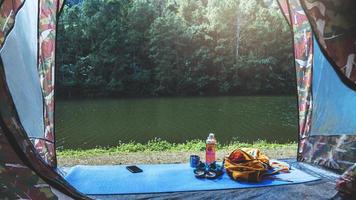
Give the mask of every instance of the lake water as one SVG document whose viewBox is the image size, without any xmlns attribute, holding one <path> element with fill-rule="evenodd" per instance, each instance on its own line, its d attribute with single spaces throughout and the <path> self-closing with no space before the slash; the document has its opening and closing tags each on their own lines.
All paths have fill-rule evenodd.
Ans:
<svg viewBox="0 0 356 200">
<path fill-rule="evenodd" d="M 193 139 L 205 139 L 210 132 L 215 133 L 218 141 L 227 144 L 232 138 L 236 137 L 241 141 L 251 142 L 261 138 L 270 141 L 284 142 L 297 141 L 297 109 L 295 96 L 238 96 L 236 97 L 207 97 L 163 98 L 114 99 L 103 99 L 63 101 L 59 100 L 56 103 L 56 127 L 57 148 L 80 148 L 84 149 L 99 146 L 115 146 L 120 142 L 136 141 L 144 143 L 156 137 L 172 142 L 178 143 Z"/>
</svg>

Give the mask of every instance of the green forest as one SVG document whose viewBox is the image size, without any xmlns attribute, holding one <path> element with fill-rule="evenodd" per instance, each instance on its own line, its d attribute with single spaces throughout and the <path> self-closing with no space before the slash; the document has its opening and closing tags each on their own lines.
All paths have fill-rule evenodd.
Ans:
<svg viewBox="0 0 356 200">
<path fill-rule="evenodd" d="M 257 0 L 86 0 L 73 4 L 67 3 L 62 12 L 58 24 L 56 70 L 57 93 L 61 98 L 76 97 L 116 97 L 139 96 L 175 96 L 220 95 L 273 94 L 292 94 L 295 90 L 295 73 L 293 68 L 291 34 L 288 26 L 277 5 L 266 7 Z"/>
</svg>

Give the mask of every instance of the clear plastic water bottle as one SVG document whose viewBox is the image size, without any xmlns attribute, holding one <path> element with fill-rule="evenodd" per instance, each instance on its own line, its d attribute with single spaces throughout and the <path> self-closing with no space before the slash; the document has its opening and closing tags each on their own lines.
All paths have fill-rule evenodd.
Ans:
<svg viewBox="0 0 356 200">
<path fill-rule="evenodd" d="M 215 137 L 213 133 L 210 133 L 206 141 L 206 164 L 208 164 L 208 165 L 214 162 L 215 162 L 216 157 L 215 153 L 216 155 L 216 141 Z"/>
</svg>

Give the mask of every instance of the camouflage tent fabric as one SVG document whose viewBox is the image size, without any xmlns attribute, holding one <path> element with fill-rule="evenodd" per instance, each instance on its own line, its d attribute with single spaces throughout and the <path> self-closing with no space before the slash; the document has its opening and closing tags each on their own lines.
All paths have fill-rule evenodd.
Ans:
<svg viewBox="0 0 356 200">
<path fill-rule="evenodd" d="M 337 180 L 336 184 L 336 188 L 345 199 L 355 199 L 356 197 L 356 163 L 353 165 L 347 170 L 343 173 L 341 177 Z"/>
<path fill-rule="evenodd" d="M 44 183 L 47 182 L 51 182 L 51 186 L 55 186 L 69 196 L 71 196 L 76 199 L 86 199 L 86 198 L 69 185 L 53 168 L 43 161 L 31 142 L 24 130 L 20 122 L 5 80 L 3 65 L 0 63 L 0 97 L 0 125 L 0 175 L 4 191 L 2 194 L 11 197 L 14 195 L 28 195 L 26 199 L 47 199 L 45 198 L 27 198 L 33 195 L 46 195 L 46 197 L 53 197 Z M 29 163 L 23 164 L 23 159 Z M 29 165 L 31 165 L 31 170 L 29 169 Z M 17 151 L 13 151 L 16 147 Z M 20 191 L 28 191 L 24 193 Z M 10 138 L 12 142 L 10 143 Z"/>
<path fill-rule="evenodd" d="M 44 127 L 43 137 L 39 138 L 30 138 L 35 147 L 42 157 L 50 166 L 55 167 L 56 165 L 55 143 L 54 138 L 54 80 L 55 50 L 56 27 L 57 23 L 57 15 L 61 9 L 63 1 L 59 0 L 39 0 L 38 27 L 39 31 L 38 38 L 38 70 L 43 96 L 43 109 Z M 1 5 L 0 10 L 0 23 L 1 27 L 0 32 L 0 47 L 2 47 L 7 35 L 14 25 L 16 16 L 17 13 L 24 3 L 24 0 L 4 0 Z"/>
<path fill-rule="evenodd" d="M 291 26 L 291 21 L 289 9 L 288 0 L 278 0 L 278 2 L 280 9 L 284 16 L 289 26 Z"/>
<path fill-rule="evenodd" d="M 294 48 L 295 64 L 297 79 L 298 100 L 299 114 L 299 141 L 298 160 L 324 166 L 333 169 L 340 171 L 345 171 L 354 162 L 356 162 L 356 154 L 355 150 L 356 146 L 356 136 L 352 135 L 311 135 L 311 126 L 313 126 L 312 116 L 313 112 L 313 106 L 312 77 L 314 53 L 316 47 L 313 45 L 318 45 L 318 43 L 313 44 L 313 40 L 317 39 L 316 34 L 309 23 L 308 12 L 305 12 L 299 0 L 279 0 L 280 7 L 288 22 L 291 22 L 291 27 L 293 31 L 294 39 Z M 314 6 L 320 7 L 320 4 L 315 3 Z M 338 49 L 331 50 L 337 52 Z"/>
<path fill-rule="evenodd" d="M 38 23 L 39 33 L 38 43 L 39 41 L 38 69 L 43 96 L 44 106 L 43 114 L 44 116 L 44 138 L 36 138 L 32 140 L 36 148 L 42 157 L 50 166 L 54 167 L 57 165 L 56 161 L 54 129 L 54 92 L 55 70 L 55 41 L 56 37 L 57 15 L 61 9 L 63 1 L 57 0 L 39 0 L 39 19 Z"/>
<path fill-rule="evenodd" d="M 0 190 L 0 199 L 58 199 L 55 195 L 51 190 L 50 186 L 42 179 L 39 177 L 20 160 L 14 151 L 12 147 L 8 142 L 6 137 L 1 129 L 0 130 Z"/>
<path fill-rule="evenodd" d="M 14 24 L 14 19 L 18 10 L 23 4 L 24 0 L 14 0 L 12 1 L 8 0 L 4 0 L 1 5 L 0 10 L 0 48 L 2 47 L 6 37 L 9 32 L 12 28 Z"/>
<path fill-rule="evenodd" d="M 314 32 L 321 46 L 329 60 L 335 67 L 348 81 L 352 86 L 352 88 L 356 88 L 356 25 L 355 21 L 356 17 L 356 1 L 352 0 L 345 0 L 341 1 L 337 0 L 300 0 L 309 19 Z"/>
<path fill-rule="evenodd" d="M 1 179 L 0 182 L 2 186 L 0 195 L 8 199 L 55 199 L 56 195 L 67 195 L 75 199 L 87 199 L 66 182 L 61 175 L 56 172 L 51 164 L 47 162 L 48 160 L 40 154 L 31 141 L 23 127 L 19 119 L 18 114 L 6 81 L 4 66 L 1 57 L 0 62 L 0 124 L 1 128 L 0 139 L 0 175 Z M 54 45 L 55 39 L 50 31 L 55 32 L 52 21 L 56 19 L 58 10 L 61 3 L 58 1 L 42 0 L 43 24 L 43 30 L 41 44 L 43 44 L 43 50 L 44 54 L 41 59 L 53 70 L 54 66 L 54 61 L 50 62 L 44 58 L 50 57 L 54 60 Z M 17 3 L 13 4 L 13 0 L 4 0 L 1 5 L 0 11 L 2 17 L 6 16 L 6 21 L 1 20 L 3 28 L 2 36 L 4 36 L 1 44 L 3 44 L 8 34 L 16 23 L 16 14 L 22 7 Z M 51 7 L 54 13 L 45 8 L 52 5 L 56 7 Z M 6 12 L 5 5 L 12 5 L 7 7 L 11 10 Z M 59 191 L 55 196 L 53 190 Z M 49 184 L 54 189 L 50 190 Z M 54 136 L 52 141 L 48 141 L 54 143 Z M 32 0 L 24 0 L 23 4 L 27 1 Z M 56 149 L 52 148 L 53 153 Z M 47 44 L 49 42 L 52 46 Z"/>
<path fill-rule="evenodd" d="M 297 80 L 298 103 L 299 111 L 299 150 L 303 149 L 303 147 L 309 135 L 310 131 L 311 120 L 312 110 L 312 95 L 311 91 L 313 56 L 313 44 L 312 31 L 305 14 L 298 0 L 289 0 L 289 6 L 290 20 L 292 25 L 294 40 L 294 55 Z"/>
</svg>

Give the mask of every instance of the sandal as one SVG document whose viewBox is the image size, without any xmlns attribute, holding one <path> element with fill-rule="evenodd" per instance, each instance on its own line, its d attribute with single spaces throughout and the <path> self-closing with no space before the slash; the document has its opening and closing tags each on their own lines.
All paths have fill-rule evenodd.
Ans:
<svg viewBox="0 0 356 200">
<path fill-rule="evenodd" d="M 221 165 L 216 164 L 216 162 L 212 163 L 211 164 L 207 166 L 207 165 L 201 162 L 199 162 L 199 165 L 194 169 L 194 173 L 196 178 L 200 178 L 215 179 L 219 177 L 223 174 L 223 164 Z"/>
<path fill-rule="evenodd" d="M 200 161 L 198 165 L 194 170 L 193 172 L 194 172 L 196 178 L 205 178 L 206 172 L 206 165 Z"/>
<path fill-rule="evenodd" d="M 215 162 L 211 164 L 208 167 L 208 169 L 205 175 L 205 178 L 210 179 L 215 179 L 219 177 L 223 174 L 223 163 L 222 166 L 219 165 Z"/>
</svg>

